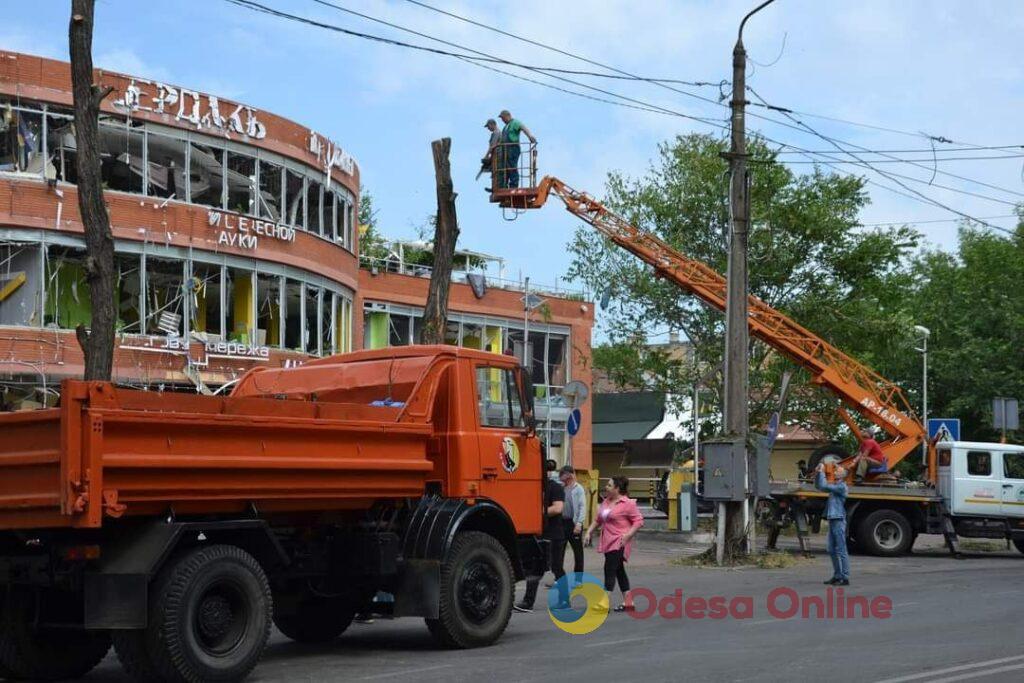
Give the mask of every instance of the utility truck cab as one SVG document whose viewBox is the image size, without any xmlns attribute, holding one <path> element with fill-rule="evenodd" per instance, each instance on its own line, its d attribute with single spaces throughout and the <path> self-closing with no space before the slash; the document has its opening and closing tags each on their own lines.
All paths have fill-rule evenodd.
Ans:
<svg viewBox="0 0 1024 683">
<path fill-rule="evenodd" d="M 1007 444 L 972 442 L 944 442 L 937 444 L 938 478 L 938 489 L 954 517 L 1011 518 L 1024 519 L 1024 446 Z M 1017 523 L 1013 525 L 1024 528 L 1024 523 Z"/>
</svg>

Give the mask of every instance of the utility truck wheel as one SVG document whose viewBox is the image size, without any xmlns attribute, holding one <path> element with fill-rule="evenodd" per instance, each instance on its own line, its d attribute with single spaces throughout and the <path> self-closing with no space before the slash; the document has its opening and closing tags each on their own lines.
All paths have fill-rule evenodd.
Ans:
<svg viewBox="0 0 1024 683">
<path fill-rule="evenodd" d="M 872 555 L 887 557 L 893 557 L 907 554 L 913 542 L 913 531 L 905 516 L 896 511 L 883 509 L 871 512 L 858 524 L 857 539 L 864 551 Z"/>
<path fill-rule="evenodd" d="M 302 591 L 300 595 L 287 595 L 278 600 L 275 594 L 274 624 L 285 636 L 294 641 L 302 643 L 323 643 L 332 641 L 343 633 L 353 621 L 356 611 L 346 602 L 338 599 L 320 598 L 307 591 Z"/>
<path fill-rule="evenodd" d="M 1019 552 L 1024 553 L 1024 538 L 1013 538 L 1013 543 Z"/>
<path fill-rule="evenodd" d="M 439 619 L 426 619 L 428 629 L 439 642 L 447 647 L 466 648 L 490 645 L 502 635 L 510 619 L 514 589 L 514 581 L 510 559 L 503 546 L 492 536 L 482 532 L 470 531 L 458 534 L 441 568 Z"/>
<path fill-rule="evenodd" d="M 117 634 L 117 650 L 122 663 L 132 676 L 140 681 L 157 680 L 191 683 L 206 681 L 238 681 L 246 677 L 256 665 L 262 654 L 270 631 L 272 616 L 272 600 L 268 581 L 258 562 L 244 550 L 230 545 L 212 545 L 187 551 L 162 570 L 151 590 L 148 626 L 144 631 L 127 631 Z"/>
<path fill-rule="evenodd" d="M 8 593 L 0 620 L 0 676 L 8 679 L 55 680 L 80 678 L 93 669 L 105 656 L 110 648 L 110 635 L 104 631 L 90 631 L 66 629 L 51 629 L 35 626 L 36 596 L 32 592 L 15 590 Z"/>
</svg>

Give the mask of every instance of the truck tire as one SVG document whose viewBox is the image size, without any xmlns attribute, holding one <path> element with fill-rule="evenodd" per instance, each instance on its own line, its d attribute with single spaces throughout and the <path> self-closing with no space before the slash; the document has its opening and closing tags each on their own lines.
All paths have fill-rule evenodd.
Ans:
<svg viewBox="0 0 1024 683">
<path fill-rule="evenodd" d="M 123 666 L 138 681 L 160 680 L 187 683 L 199 683 L 203 681 L 240 681 L 249 674 L 262 656 L 270 632 L 272 617 L 272 599 L 268 581 L 258 562 L 241 548 L 229 545 L 212 545 L 191 550 L 183 554 L 163 569 L 151 589 L 148 625 L 145 630 L 126 631 L 116 634 L 115 645 Z"/>
<path fill-rule="evenodd" d="M 428 628 L 437 641 L 446 647 L 467 648 L 490 645 L 502 635 L 510 619 L 514 592 L 514 580 L 510 559 L 505 549 L 497 539 L 485 532 L 469 531 L 457 535 L 447 556 L 441 565 L 439 618 L 425 620 Z"/>
<path fill-rule="evenodd" d="M 33 627 L 36 595 L 28 590 L 9 591 L 3 607 L 3 615 L 0 621 L 0 676 L 11 680 L 26 679 L 47 681 L 80 678 L 96 667 L 109 651 L 111 640 L 108 632 L 65 629 L 46 629 Z"/>
<path fill-rule="evenodd" d="M 273 623 L 287 638 L 300 643 L 324 643 L 332 641 L 341 635 L 353 621 L 356 611 L 346 602 L 337 599 L 319 598 L 310 594 L 307 599 L 302 599 L 295 604 L 295 609 L 285 612 L 275 609 Z"/>
<path fill-rule="evenodd" d="M 819 463 L 821 463 L 826 456 L 833 456 L 839 461 L 845 460 L 850 457 L 850 453 L 839 444 L 831 443 L 814 450 L 808 457 L 807 462 L 807 471 L 813 476 L 814 471 Z"/>
<path fill-rule="evenodd" d="M 881 509 L 869 513 L 859 523 L 856 537 L 858 542 L 865 552 L 871 555 L 886 557 L 894 557 L 906 554 L 910 549 L 914 541 L 912 528 L 905 515 L 893 510 Z"/>
</svg>

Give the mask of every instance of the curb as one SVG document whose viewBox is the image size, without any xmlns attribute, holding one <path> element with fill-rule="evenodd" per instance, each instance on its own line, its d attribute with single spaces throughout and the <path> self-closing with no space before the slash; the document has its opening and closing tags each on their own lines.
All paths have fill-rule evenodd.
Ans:
<svg viewBox="0 0 1024 683">
<path fill-rule="evenodd" d="M 660 542 L 694 544 L 709 544 L 714 542 L 714 534 L 706 532 L 681 532 L 657 529 L 645 529 L 641 528 L 637 533 L 637 537 L 646 540 L 651 540 Z"/>
</svg>

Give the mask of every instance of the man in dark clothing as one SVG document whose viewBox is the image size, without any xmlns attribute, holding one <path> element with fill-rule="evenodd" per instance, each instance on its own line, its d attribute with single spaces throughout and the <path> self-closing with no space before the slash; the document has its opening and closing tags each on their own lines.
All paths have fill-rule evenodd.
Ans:
<svg viewBox="0 0 1024 683">
<path fill-rule="evenodd" d="M 561 482 L 551 476 L 558 466 L 553 461 L 547 461 L 546 466 L 547 471 L 543 480 L 546 516 L 542 538 L 548 541 L 550 552 L 550 564 L 559 592 L 559 603 L 566 606 L 569 601 L 566 582 L 559 583 L 558 579 L 565 575 L 563 566 L 566 543 L 562 519 L 565 497 L 565 491 Z M 529 576 L 527 580 L 526 590 L 522 601 L 513 605 L 516 610 L 522 612 L 532 612 L 538 589 L 542 576 Z"/>
</svg>

